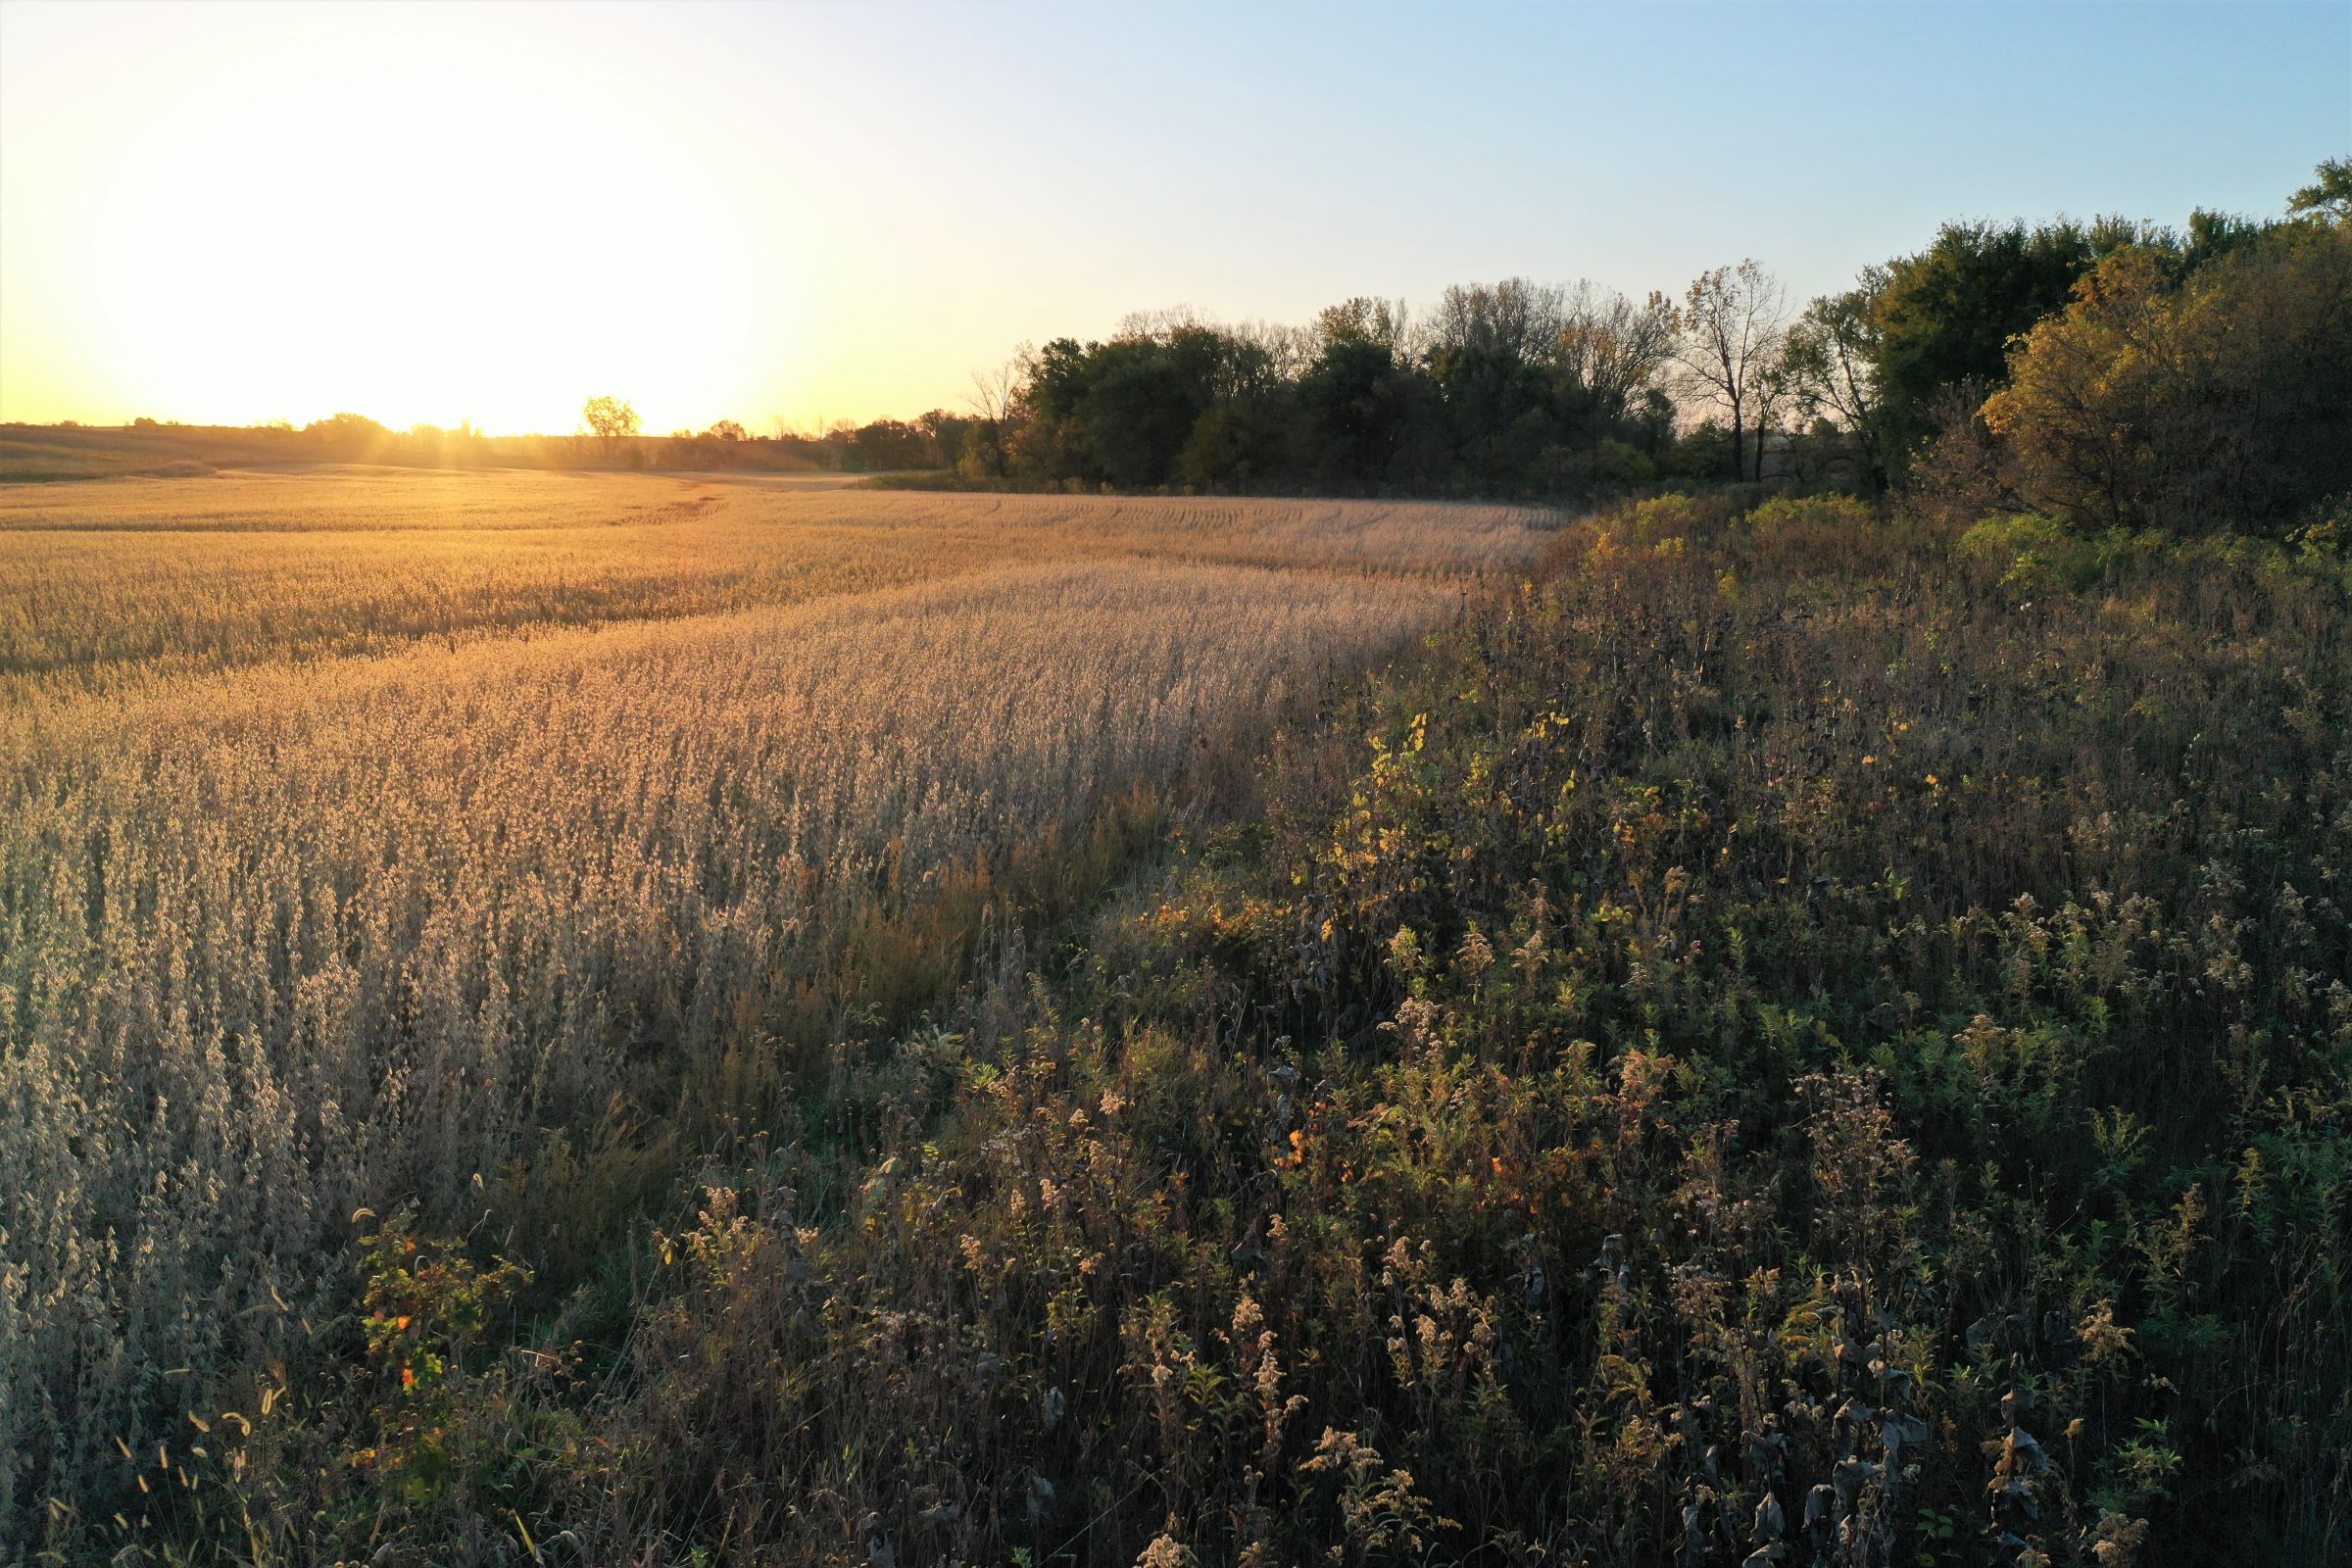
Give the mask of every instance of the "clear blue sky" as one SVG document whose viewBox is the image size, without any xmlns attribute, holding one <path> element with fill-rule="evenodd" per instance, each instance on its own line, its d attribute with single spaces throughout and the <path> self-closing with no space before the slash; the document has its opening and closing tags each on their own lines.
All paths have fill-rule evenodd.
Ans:
<svg viewBox="0 0 2352 1568">
<path fill-rule="evenodd" d="M 1676 290 L 1701 268 L 1755 256 L 1803 298 L 1927 240 L 1945 218 L 2115 214 L 2178 221 L 2195 205 L 2273 214 L 2320 158 L 2352 153 L 2352 4 L 1101 6 L 952 4 L 128 8 L 0 4 L 0 403 L 11 416 L 315 417 L 324 401 L 392 417 L 566 425 L 587 389 L 635 395 L 651 425 L 904 414 L 959 399 L 967 373 L 1025 339 L 1104 333 L 1125 311 L 1186 303 L 1218 317 L 1296 319 L 1354 292 L 1429 300 L 1446 283 L 1512 274 Z M 128 227 L 124 212 L 169 214 L 169 233 Z M 178 321 L 233 322 L 180 347 Z M 383 229 L 388 188 L 404 220 Z"/>
</svg>

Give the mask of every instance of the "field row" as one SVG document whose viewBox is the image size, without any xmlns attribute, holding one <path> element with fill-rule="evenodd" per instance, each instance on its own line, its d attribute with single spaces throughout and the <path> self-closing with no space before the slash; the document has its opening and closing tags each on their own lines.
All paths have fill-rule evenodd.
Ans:
<svg viewBox="0 0 2352 1568">
<path fill-rule="evenodd" d="M 478 475 L 357 471 L 0 488 L 0 703 L 14 686 L 109 683 L 148 668 L 178 671 L 294 657 L 386 653 L 418 638 L 464 639 L 522 630 L 716 612 L 898 585 L 1025 562 L 1124 557 L 1451 573 L 1526 563 L 1540 547 L 1546 518 L 1524 509 L 1384 504 L 820 492 L 754 480 L 526 472 Z"/>
<path fill-rule="evenodd" d="M 320 1310 L 356 1208 L 416 1197 L 444 1214 L 556 1130 L 599 1127 L 616 1102 L 674 1116 L 680 1095 L 721 1096 L 748 1071 L 789 1072 L 786 1056 L 749 1062 L 781 1007 L 842 968 L 857 935 L 1061 834 L 1083 833 L 1106 806 L 1146 787 L 1175 799 L 1221 747 L 1446 612 L 1454 591 L 1429 578 L 1128 563 L 1023 566 L 808 605 L 187 677 L 50 704 L 0 743 L 0 1226 L 12 1257 L 0 1294 L 0 1454 L 59 1454 L 58 1476 L 103 1462 L 113 1435 L 150 1431 L 158 1397 L 186 1398 L 219 1369 L 250 1364 L 283 1329 L 276 1301 Z M 193 1368 L 194 1384 L 159 1386 L 166 1368 Z"/>
</svg>

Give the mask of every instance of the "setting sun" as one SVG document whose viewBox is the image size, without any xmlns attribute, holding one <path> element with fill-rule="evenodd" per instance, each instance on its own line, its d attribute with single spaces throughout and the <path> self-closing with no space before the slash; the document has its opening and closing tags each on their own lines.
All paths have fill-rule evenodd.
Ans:
<svg viewBox="0 0 2352 1568">
<path fill-rule="evenodd" d="M 2275 200 L 2341 122 L 2344 47 L 2322 26 L 2296 24 L 2294 45 L 2186 10 L 2164 27 L 2109 28 L 2096 8 L 2050 12 L 2028 56 L 1947 8 L 1880 8 L 1862 29 L 1769 6 L 1363 7 L 1337 67 L 1332 11 L 1313 7 L 735 4 L 0 4 L 0 420 L 310 421 L 346 409 L 384 421 L 567 432 L 591 393 L 629 397 L 655 432 L 736 419 L 759 431 L 964 408 L 973 372 L 1003 366 L 1021 343 L 1108 334 L 1129 312 L 1189 305 L 1226 319 L 1302 321 L 1331 302 L 1368 293 L 1424 302 L 1463 276 L 1584 276 L 1636 297 L 1744 253 L 1767 257 L 1797 292 L 1822 291 L 1954 212 L 2180 212 L 2197 200 L 2247 210 Z M 1757 104 L 1692 86 L 1664 68 L 1708 39 L 1789 89 Z M 1870 134 L 1822 136 L 1823 100 L 1800 87 L 1829 71 Z M 2137 100 L 2189 57 L 2172 120 L 2150 123 Z M 2273 115 L 2219 114 L 2236 81 L 2262 77 Z M 2033 113 L 1981 113 L 1983 81 L 1997 80 Z M 1769 178 L 1726 148 L 1773 148 Z M 1910 113 L 1920 95 L 1953 104 L 1952 116 Z"/>
<path fill-rule="evenodd" d="M 331 8 L 270 15 L 270 48 L 205 13 L 146 13 L 142 25 L 171 34 L 117 74 L 12 72 L 7 90 L 7 418 L 165 416 L 237 423 L 355 409 L 400 428 L 418 421 L 501 430 L 569 429 L 585 389 L 619 385 L 666 428 L 743 414 L 794 353 L 799 300 L 788 244 L 761 247 L 742 195 L 751 172 L 732 143 L 696 136 L 692 105 L 647 99 L 613 72 L 613 56 L 538 25 L 533 14 Z M 30 12 L 8 18 L 11 63 L 44 48 L 118 47 L 113 34 L 46 41 L 44 31 L 78 31 L 68 15 Z"/>
</svg>

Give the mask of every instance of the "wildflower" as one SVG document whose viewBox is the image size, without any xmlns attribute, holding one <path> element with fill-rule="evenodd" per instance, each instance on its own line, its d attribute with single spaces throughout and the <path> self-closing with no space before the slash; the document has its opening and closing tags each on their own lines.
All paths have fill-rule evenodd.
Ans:
<svg viewBox="0 0 2352 1568">
<path fill-rule="evenodd" d="M 1187 1568 L 1197 1560 L 1195 1554 L 1171 1535 L 1163 1532 L 1148 1544 L 1137 1560 L 1136 1568 Z"/>
<path fill-rule="evenodd" d="M 2078 1335 L 2084 1348 L 2085 1359 L 2094 1364 L 2131 1353 L 2133 1330 L 2116 1323 L 2113 1300 L 2101 1300 L 2089 1310 L 2079 1327 Z"/>
</svg>

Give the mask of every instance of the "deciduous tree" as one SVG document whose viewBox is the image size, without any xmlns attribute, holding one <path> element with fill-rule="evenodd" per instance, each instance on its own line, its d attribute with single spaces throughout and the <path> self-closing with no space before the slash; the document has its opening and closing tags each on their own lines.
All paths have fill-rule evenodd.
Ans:
<svg viewBox="0 0 2352 1568">
<path fill-rule="evenodd" d="M 1781 389 L 1780 373 L 1787 329 L 1786 294 L 1781 284 L 1752 258 L 1734 268 L 1716 268 L 1692 281 L 1676 316 L 1675 358 L 1691 400 L 1720 409 L 1729 422 L 1731 478 L 1747 475 L 1746 435 L 1754 432 L 1754 471 L 1760 472 L 1769 412 Z"/>
<path fill-rule="evenodd" d="M 1882 441 L 1882 410 L 1874 364 L 1881 344 L 1877 306 L 1886 284 L 1885 269 L 1869 268 L 1853 290 L 1815 299 L 1788 332 L 1785 356 L 1786 378 L 1798 413 L 1808 420 L 1825 417 L 1835 422 L 1871 486 L 1883 489 L 1887 477 Z"/>
<path fill-rule="evenodd" d="M 2010 382 L 1984 405 L 1984 422 L 2005 441 L 2009 481 L 2028 504 L 2091 525 L 2158 525 L 2182 531 L 2278 531 L 2352 484 L 2352 226 L 2288 224 L 2244 245 L 2175 285 L 2168 255 L 2139 246 L 2112 253 L 2080 281 L 2068 309 L 2034 326 L 2012 357 Z"/>
<path fill-rule="evenodd" d="M 590 431 L 597 439 L 608 462 L 620 454 L 624 445 L 638 433 L 641 423 L 639 415 L 628 402 L 612 396 L 590 397 L 583 406 L 582 416 Z"/>
</svg>

